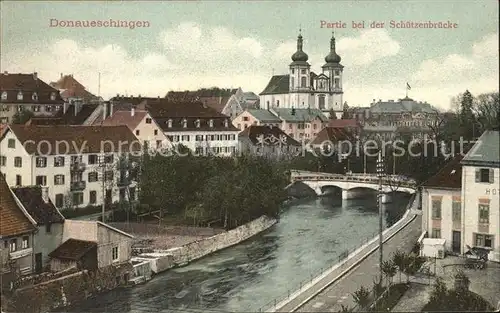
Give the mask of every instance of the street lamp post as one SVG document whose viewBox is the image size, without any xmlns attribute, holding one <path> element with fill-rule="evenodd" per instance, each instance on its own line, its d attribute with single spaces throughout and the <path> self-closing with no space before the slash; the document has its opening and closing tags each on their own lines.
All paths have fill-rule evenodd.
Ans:
<svg viewBox="0 0 500 313">
<path fill-rule="evenodd" d="M 383 235 L 382 237 L 383 229 L 383 215 L 382 198 L 383 194 L 382 189 L 382 179 L 384 175 L 384 161 L 382 157 L 381 151 L 379 151 L 378 156 L 377 165 L 376 165 L 378 181 L 379 181 L 378 193 L 377 197 L 378 199 L 377 204 L 378 202 L 379 216 L 379 260 L 380 278 L 380 282 L 382 282 L 383 276 L 382 266 L 383 260 Z"/>
</svg>

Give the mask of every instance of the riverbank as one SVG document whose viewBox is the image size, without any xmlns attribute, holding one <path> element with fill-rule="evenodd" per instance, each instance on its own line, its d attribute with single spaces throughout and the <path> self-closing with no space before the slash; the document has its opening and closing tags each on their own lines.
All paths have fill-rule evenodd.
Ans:
<svg viewBox="0 0 500 313">
<path fill-rule="evenodd" d="M 268 229 L 277 223 L 277 219 L 271 218 L 266 216 L 262 216 L 257 219 L 228 231 L 223 232 L 206 238 L 196 240 L 179 247 L 164 250 L 158 249 L 154 249 L 148 252 L 138 254 L 134 259 L 140 261 L 149 261 L 153 273 L 158 274 L 172 268 L 188 265 L 191 262 L 204 257 L 210 254 L 230 247 L 240 243 Z"/>
</svg>

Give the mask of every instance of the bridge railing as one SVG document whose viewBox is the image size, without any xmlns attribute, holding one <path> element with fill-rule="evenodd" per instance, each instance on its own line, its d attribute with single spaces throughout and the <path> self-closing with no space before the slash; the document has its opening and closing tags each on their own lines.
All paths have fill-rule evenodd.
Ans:
<svg viewBox="0 0 500 313">
<path fill-rule="evenodd" d="M 378 183 L 378 178 L 376 174 L 372 174 L 356 173 L 346 175 L 327 173 L 322 173 L 302 171 L 292 171 L 291 176 L 291 181 L 341 181 L 364 182 L 371 182 Z M 417 182 L 413 179 L 403 177 L 399 175 L 387 175 L 382 178 L 383 185 L 397 184 L 401 186 L 413 187 Z"/>
</svg>

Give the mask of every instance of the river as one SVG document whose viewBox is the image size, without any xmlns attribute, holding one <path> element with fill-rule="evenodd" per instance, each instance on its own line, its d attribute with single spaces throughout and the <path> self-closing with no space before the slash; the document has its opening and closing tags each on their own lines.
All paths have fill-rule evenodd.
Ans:
<svg viewBox="0 0 500 313">
<path fill-rule="evenodd" d="M 68 312 L 244 312 L 256 312 L 264 305 L 286 294 L 288 289 L 296 290 L 301 282 L 311 277 L 321 269 L 334 265 L 338 260 L 338 255 L 347 249 L 351 251 L 362 244 L 368 238 L 372 238 L 378 230 L 378 212 L 375 198 L 348 200 L 342 204 L 337 200 L 326 197 L 317 199 L 301 200 L 289 205 L 282 214 L 279 223 L 267 231 L 233 247 L 218 252 L 192 263 L 185 267 L 168 271 L 155 277 L 149 283 L 131 288 L 114 290 L 89 299 L 75 306 L 62 310 Z M 384 227 L 395 222 L 397 217 L 403 213 L 410 196 L 405 194 L 398 194 L 391 204 L 384 205 L 386 212 Z"/>
</svg>

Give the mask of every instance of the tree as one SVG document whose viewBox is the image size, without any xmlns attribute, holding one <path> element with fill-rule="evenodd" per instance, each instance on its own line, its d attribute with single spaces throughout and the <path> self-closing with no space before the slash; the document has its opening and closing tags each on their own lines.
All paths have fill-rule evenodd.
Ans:
<svg viewBox="0 0 500 313">
<path fill-rule="evenodd" d="M 460 104 L 459 111 L 460 135 L 466 140 L 470 140 L 474 139 L 476 135 L 475 130 L 476 119 L 473 110 L 474 98 L 470 92 L 467 89 L 459 98 Z"/>
<path fill-rule="evenodd" d="M 334 112 L 333 108 L 329 110 L 329 118 L 333 120 L 337 119 L 337 117 L 335 111 Z"/>
<path fill-rule="evenodd" d="M 392 261 L 393 263 L 397 268 L 399 272 L 399 280 L 401 283 L 401 275 L 404 270 L 406 260 L 406 256 L 405 253 L 400 250 L 397 250 L 393 255 Z"/>
<path fill-rule="evenodd" d="M 356 304 L 360 306 L 361 310 L 366 309 L 366 308 L 370 303 L 370 296 L 369 298 L 370 293 L 368 289 L 367 289 L 363 286 L 361 286 L 357 291 L 352 294 L 353 298 L 356 303 Z"/>
<path fill-rule="evenodd" d="M 19 111 L 14 114 L 12 122 L 14 124 L 24 124 L 29 121 L 33 116 L 34 118 L 34 114 L 32 111 L 28 110 L 21 110 L 23 111 Z"/>
<path fill-rule="evenodd" d="M 500 112 L 500 108 L 499 93 L 498 92 L 494 93 L 481 94 L 475 98 L 473 109 L 477 118 L 478 123 L 481 127 L 481 132 L 499 127 Z"/>
<path fill-rule="evenodd" d="M 346 101 L 343 106 L 343 113 L 341 119 L 349 119 L 349 107 Z"/>
<path fill-rule="evenodd" d="M 382 266 L 382 270 L 384 274 L 388 280 L 390 286 L 392 283 L 393 277 L 396 275 L 397 271 L 397 267 L 392 260 L 387 260 L 389 261 L 383 261 Z"/>
</svg>

